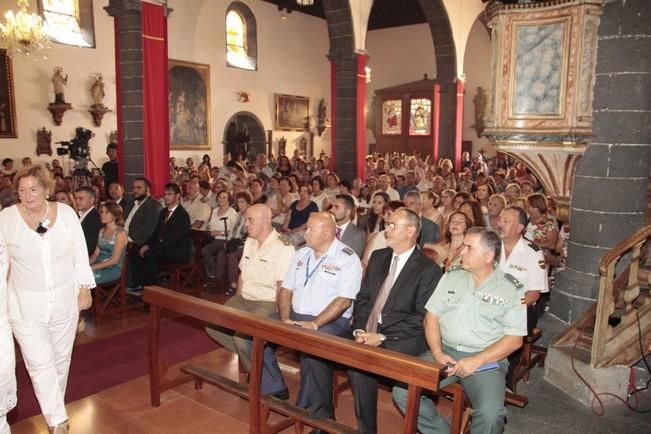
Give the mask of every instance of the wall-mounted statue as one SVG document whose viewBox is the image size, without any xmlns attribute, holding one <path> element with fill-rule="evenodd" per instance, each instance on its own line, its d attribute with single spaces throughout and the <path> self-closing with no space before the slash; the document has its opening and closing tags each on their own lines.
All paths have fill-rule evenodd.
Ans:
<svg viewBox="0 0 651 434">
<path fill-rule="evenodd" d="M 472 126 L 475 130 L 478 137 L 482 136 L 485 126 L 484 119 L 486 112 L 487 101 L 487 97 L 486 90 L 478 85 L 477 92 L 473 99 L 474 111 L 475 122 Z"/>
<path fill-rule="evenodd" d="M 90 88 L 90 92 L 92 97 L 93 103 L 91 107 L 96 108 L 105 108 L 103 101 L 105 95 L 103 78 L 102 74 L 96 74 L 95 80 Z"/>
<path fill-rule="evenodd" d="M 63 68 L 56 66 L 54 70 L 51 80 L 55 97 L 54 104 L 64 104 L 66 103 L 64 95 L 65 87 L 67 85 L 68 75 L 63 76 Z"/>
<path fill-rule="evenodd" d="M 278 141 L 278 156 L 286 155 L 286 146 L 287 140 L 283 135 Z"/>
<path fill-rule="evenodd" d="M 50 156 L 53 154 L 51 146 L 52 133 L 44 127 L 37 131 L 37 147 L 36 152 L 37 156 L 42 154 L 46 154 Z"/>
</svg>

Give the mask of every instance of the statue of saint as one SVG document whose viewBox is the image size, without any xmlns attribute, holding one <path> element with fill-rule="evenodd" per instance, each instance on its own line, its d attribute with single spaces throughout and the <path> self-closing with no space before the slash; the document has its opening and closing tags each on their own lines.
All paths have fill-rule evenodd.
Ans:
<svg viewBox="0 0 651 434">
<path fill-rule="evenodd" d="M 474 108 L 475 114 L 475 124 L 471 126 L 476 130 L 476 132 L 478 137 L 482 137 L 481 136 L 484 130 L 485 126 L 484 120 L 487 102 L 487 97 L 485 89 L 481 87 L 477 87 L 477 93 L 473 99 Z"/>
<path fill-rule="evenodd" d="M 102 74 L 97 74 L 95 80 L 90 89 L 90 91 L 93 101 L 92 108 L 105 108 L 103 101 L 105 95 L 103 78 Z"/>
<path fill-rule="evenodd" d="M 55 96 L 55 104 L 65 104 L 64 92 L 64 88 L 67 83 L 68 75 L 63 76 L 63 69 L 58 66 L 54 68 L 54 73 L 51 79 Z"/>
</svg>

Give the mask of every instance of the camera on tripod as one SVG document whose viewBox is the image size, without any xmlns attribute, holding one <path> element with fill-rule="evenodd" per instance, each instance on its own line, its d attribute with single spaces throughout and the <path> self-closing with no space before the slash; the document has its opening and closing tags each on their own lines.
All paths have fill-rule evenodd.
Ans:
<svg viewBox="0 0 651 434">
<path fill-rule="evenodd" d="M 57 155 L 61 156 L 68 155 L 75 161 L 82 160 L 86 160 L 90 158 L 89 140 L 95 135 L 91 130 L 81 127 L 77 127 L 75 131 L 75 137 L 69 141 L 61 141 L 56 143 L 62 145 L 56 149 Z"/>
</svg>

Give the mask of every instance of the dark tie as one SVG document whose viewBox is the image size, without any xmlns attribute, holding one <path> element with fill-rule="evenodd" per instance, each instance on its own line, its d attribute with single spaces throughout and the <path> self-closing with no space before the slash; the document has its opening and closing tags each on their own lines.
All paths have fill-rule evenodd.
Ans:
<svg viewBox="0 0 651 434">
<path fill-rule="evenodd" d="M 173 210 L 169 210 L 168 208 L 167 213 L 167 215 L 166 216 L 159 232 L 159 239 L 163 240 L 162 239 L 162 237 L 164 229 L 170 218 L 173 212 Z"/>
<path fill-rule="evenodd" d="M 371 333 L 377 333 L 377 327 L 380 315 L 385 305 L 392 287 L 397 267 L 398 260 L 398 256 L 393 256 L 393 258 L 389 272 L 376 299 L 366 324 L 366 332 Z"/>
<path fill-rule="evenodd" d="M 336 229 L 336 238 L 339 240 L 341 240 L 342 230 L 342 228 L 338 227 Z"/>
</svg>

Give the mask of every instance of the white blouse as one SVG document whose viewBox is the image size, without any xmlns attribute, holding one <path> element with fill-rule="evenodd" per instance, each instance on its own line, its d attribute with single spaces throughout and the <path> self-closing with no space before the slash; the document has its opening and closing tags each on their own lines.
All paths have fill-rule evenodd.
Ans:
<svg viewBox="0 0 651 434">
<path fill-rule="evenodd" d="M 14 341 L 9 322 L 7 303 L 7 291 L 6 278 L 8 266 L 8 260 L 6 248 L 1 236 L 0 237 L 0 350 L 0 417 L 6 415 L 10 410 L 16 406 L 16 401 L 17 397 L 16 392 L 15 364 Z"/>
<path fill-rule="evenodd" d="M 42 236 L 28 226 L 21 216 L 16 204 L 0 212 L 0 233 L 4 238 L 9 256 L 8 302 L 10 320 L 25 323 L 47 323 L 72 319 L 78 315 L 78 297 L 80 285 L 95 287 L 93 273 L 90 267 L 84 235 L 77 215 L 73 209 L 62 203 L 51 203 L 50 206 L 57 206 L 56 222 Z"/>
</svg>

